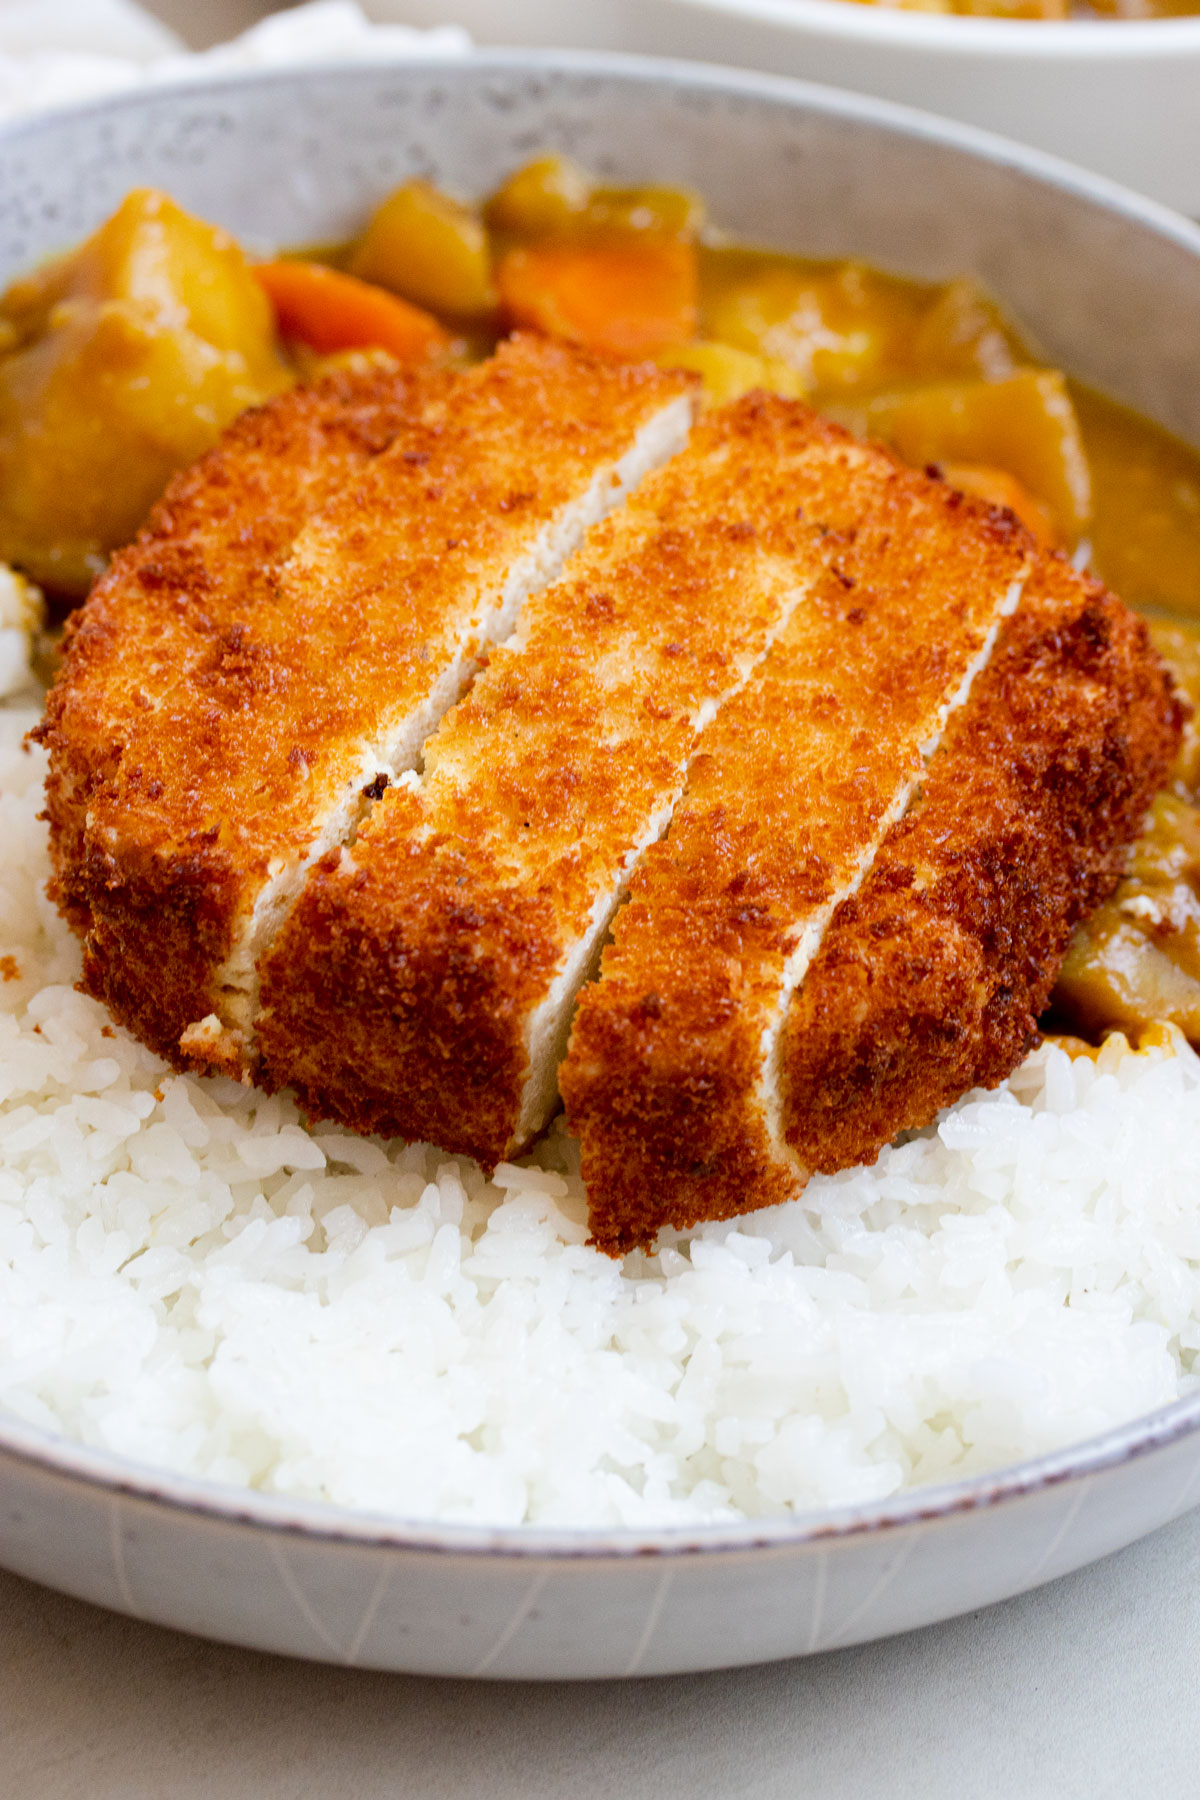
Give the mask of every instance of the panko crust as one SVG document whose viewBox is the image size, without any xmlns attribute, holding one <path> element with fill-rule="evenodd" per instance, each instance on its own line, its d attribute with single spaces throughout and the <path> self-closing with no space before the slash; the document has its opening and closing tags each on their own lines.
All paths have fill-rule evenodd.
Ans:
<svg viewBox="0 0 1200 1800">
<path fill-rule="evenodd" d="M 292 393 L 237 424 L 210 456 L 174 483 L 136 543 L 118 556 L 76 620 L 41 733 L 51 752 L 50 810 L 58 895 L 68 918 L 85 933 L 85 982 L 138 1036 L 178 1066 L 252 1067 L 252 1050 L 237 1030 L 194 1031 L 202 1020 L 236 1018 L 221 966 L 245 939 L 258 897 L 281 870 L 303 865 L 327 825 L 376 775 L 372 746 L 444 682 L 467 678 L 481 641 L 477 618 L 548 522 L 629 448 L 641 426 L 688 383 L 682 375 L 612 363 L 540 340 L 510 339 L 491 360 L 463 373 L 391 371 Z"/>
<path fill-rule="evenodd" d="M 515 1151 L 535 1124 L 521 1115 L 534 1012 L 620 888 L 627 861 L 678 797 L 703 716 L 748 676 L 790 609 L 821 577 L 834 541 L 820 518 L 797 516 L 798 495 L 842 485 L 845 438 L 805 408 L 747 400 L 702 420 L 685 451 L 642 483 L 622 512 L 596 527 L 560 582 L 527 604 L 518 642 L 493 652 L 486 669 L 426 746 L 424 775 L 417 788 L 395 787 L 380 799 L 347 855 L 316 870 L 265 966 L 259 1036 L 271 1082 L 296 1086 L 309 1110 L 358 1127 L 418 1136 L 492 1164 Z"/>
<path fill-rule="evenodd" d="M 48 696 L 44 718 L 33 734 L 50 752 L 46 790 L 55 899 L 84 942 L 84 986 L 156 1052 L 184 1067 L 190 1060 L 178 1050 L 182 1028 L 220 1005 L 212 976 L 231 949 L 241 886 L 239 846 L 229 827 L 241 804 L 235 780 L 209 780 L 207 766 L 220 747 L 220 711 L 229 697 L 248 719 L 269 669 L 255 655 L 247 624 L 275 606 L 276 572 L 307 517 L 333 490 L 387 448 L 414 405 L 444 384 L 443 379 L 378 366 L 362 374 L 339 373 L 243 414 L 209 454 L 174 479 L 136 541 L 120 553 L 65 629 L 62 669 Z"/>
<path fill-rule="evenodd" d="M 886 451 L 844 438 L 840 479 L 794 501 L 823 525 L 829 569 L 811 604 L 798 610 L 756 679 L 707 732 L 667 838 L 648 852 L 603 956 L 600 978 L 582 991 L 560 1083 L 571 1129 L 580 1137 L 594 1241 L 613 1253 L 650 1244 L 663 1224 L 682 1228 L 784 1201 L 799 1191 L 795 1172 L 773 1139 L 769 1111 L 769 1043 L 785 993 L 786 966 L 859 872 L 921 767 L 920 747 L 986 647 L 1031 560 L 1032 542 L 1012 517 L 966 500 L 944 484 L 903 468 Z"/>
<path fill-rule="evenodd" d="M 888 836 L 860 893 L 841 906 L 786 1020 L 782 1058 L 785 1131 L 789 1145 L 809 1169 L 828 1172 L 871 1160 L 899 1131 L 923 1126 L 971 1087 L 995 1087 L 1039 1040 L 1037 1028 L 1074 927 L 1113 889 L 1153 794 L 1163 781 L 1180 742 L 1181 704 L 1141 622 L 1096 583 L 1079 577 L 1059 558 L 1046 558 L 1031 581 L 1022 604 L 930 770 L 919 800 Z"/>
</svg>

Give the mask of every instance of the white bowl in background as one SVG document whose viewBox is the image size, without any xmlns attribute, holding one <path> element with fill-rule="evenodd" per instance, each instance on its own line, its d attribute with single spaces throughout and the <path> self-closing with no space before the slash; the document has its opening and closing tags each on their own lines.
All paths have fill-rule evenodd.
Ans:
<svg viewBox="0 0 1200 1800">
<path fill-rule="evenodd" d="M 852 253 L 919 277 L 972 274 L 987 284 L 1057 362 L 1200 443 L 1196 318 L 1200 318 L 1200 230 L 1104 182 L 966 129 L 841 93 L 688 65 L 536 53 L 490 53 L 454 63 L 371 65 L 237 77 L 95 103 L 0 129 L 0 282 L 92 229 L 135 183 L 160 183 L 190 208 L 257 243 L 331 241 L 354 230 L 387 187 L 415 171 L 478 193 L 544 145 L 560 148 L 611 180 L 691 181 L 706 195 L 718 222 L 742 237 L 832 256 Z M 247 1645 L 314 1658 L 435 1674 L 552 1678 L 660 1674 L 788 1657 L 909 1629 L 996 1601 L 1075 1569 L 1162 1525 L 1200 1499 L 1200 1392 L 1147 1417 L 1026 1464 L 874 1504 L 787 1519 L 656 1530 L 485 1529 L 375 1516 L 195 1481 L 48 1435 L 0 1412 L 0 1565 L 135 1616 Z"/>
<path fill-rule="evenodd" d="M 812 80 L 915 106 L 1026 142 L 1120 181 L 1163 203 L 1200 217 L 1200 17 L 1162 20 L 1035 22 L 927 14 L 833 0 L 504 0 L 363 0 L 372 18 L 420 24 L 461 23 L 482 44 L 560 45 L 684 57 Z"/>
</svg>

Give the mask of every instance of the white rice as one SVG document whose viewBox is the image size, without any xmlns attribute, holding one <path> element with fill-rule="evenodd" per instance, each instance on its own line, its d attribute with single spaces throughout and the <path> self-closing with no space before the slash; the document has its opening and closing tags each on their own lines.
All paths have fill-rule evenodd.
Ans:
<svg viewBox="0 0 1200 1800">
<path fill-rule="evenodd" d="M 18 748 L 34 711 L 18 704 L 0 714 L 0 953 L 14 958 L 0 987 L 0 1407 L 23 1419 L 143 1461 L 219 1481 L 425 1519 L 572 1524 L 696 1522 L 881 1498 L 908 1484 L 945 1480 L 1059 1446 L 1169 1401 L 1191 1385 L 1200 1343 L 1200 1063 L 1179 1037 L 1144 1055 L 1111 1041 L 1097 1064 L 1043 1048 L 997 1094 L 970 1096 L 872 1169 L 814 1181 L 799 1204 L 672 1239 L 657 1257 L 614 1263 L 587 1247 L 583 1191 L 566 1137 L 552 1133 L 533 1167 L 502 1167 L 488 1183 L 474 1164 L 428 1149 L 303 1128 L 292 1105 L 224 1082 L 174 1076 L 77 991 L 78 946 L 44 897 L 43 756 Z"/>
</svg>

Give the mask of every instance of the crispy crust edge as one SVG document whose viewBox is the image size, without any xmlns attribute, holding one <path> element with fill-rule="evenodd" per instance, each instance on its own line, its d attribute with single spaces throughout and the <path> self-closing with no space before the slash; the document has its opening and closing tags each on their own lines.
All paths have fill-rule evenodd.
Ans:
<svg viewBox="0 0 1200 1800">
<path fill-rule="evenodd" d="M 889 835 L 861 892 L 840 907 L 785 1023 L 783 1049 L 785 1134 L 790 1147 L 810 1170 L 827 1172 L 871 1161 L 900 1131 L 921 1128 L 970 1088 L 998 1086 L 1039 1041 L 1038 1025 L 1074 927 L 1116 886 L 1130 845 L 1178 747 L 1184 710 L 1143 623 L 1103 588 L 1045 563 L 1040 590 L 1009 625 L 968 707 L 930 771 L 922 797 Z"/>
<path fill-rule="evenodd" d="M 379 367 L 364 373 L 337 372 L 308 387 L 294 389 L 240 415 L 212 450 L 174 477 L 134 542 L 120 551 L 66 627 L 61 668 L 47 696 L 43 720 L 29 735 L 50 754 L 46 791 L 52 870 L 49 893 L 83 944 L 83 990 L 105 1003 L 116 1019 L 176 1068 L 244 1074 L 247 1050 L 235 1032 L 183 1035 L 222 1005 L 215 974 L 235 944 L 241 885 L 233 860 L 212 831 L 193 841 L 165 844 L 142 829 L 126 798 L 117 806 L 114 783 L 124 750 L 95 695 L 119 664 L 123 616 L 131 604 L 172 605 L 174 595 L 202 596 L 208 579 L 204 556 L 189 540 L 194 529 L 226 514 L 238 530 L 230 464 L 240 458 L 285 460 L 314 435 L 367 460 L 388 447 L 410 402 L 414 377 L 404 369 Z M 137 792 L 137 770 L 125 778 Z"/>
</svg>

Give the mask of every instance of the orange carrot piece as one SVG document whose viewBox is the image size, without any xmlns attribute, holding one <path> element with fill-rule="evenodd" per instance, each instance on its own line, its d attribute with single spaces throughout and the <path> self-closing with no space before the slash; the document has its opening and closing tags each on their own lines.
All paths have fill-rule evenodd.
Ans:
<svg viewBox="0 0 1200 1800">
<path fill-rule="evenodd" d="M 1031 494 L 1026 487 L 1007 471 L 989 466 L 941 464 L 942 475 L 950 485 L 991 505 L 1005 507 L 1016 515 L 1043 548 L 1059 548 L 1059 537 L 1048 508 Z"/>
<path fill-rule="evenodd" d="M 368 282 L 312 262 L 282 260 L 254 265 L 253 271 L 274 306 L 280 332 L 322 353 L 361 348 L 382 348 L 403 361 L 420 360 L 449 345 L 450 335 L 430 314 Z"/>
<path fill-rule="evenodd" d="M 697 262 L 693 245 L 682 242 L 634 242 L 595 244 L 554 243 L 511 250 L 502 260 L 496 277 L 502 301 L 511 323 L 624 357 L 649 356 L 694 337 L 697 325 Z"/>
</svg>

